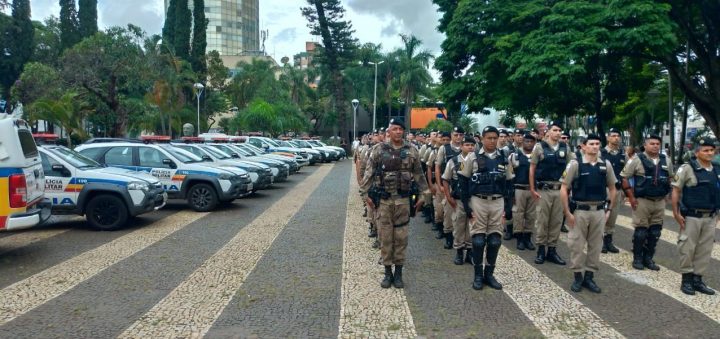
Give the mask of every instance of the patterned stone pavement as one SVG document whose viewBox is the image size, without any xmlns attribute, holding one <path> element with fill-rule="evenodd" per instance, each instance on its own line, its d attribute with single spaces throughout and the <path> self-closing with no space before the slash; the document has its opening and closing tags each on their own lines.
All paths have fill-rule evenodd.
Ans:
<svg viewBox="0 0 720 339">
<path fill-rule="evenodd" d="M 160 211 L 136 219 L 129 228 L 115 232 L 97 232 L 89 229 L 81 218 L 56 218 L 46 227 L 20 232 L 0 233 L 0 338 L 88 338 L 111 337 L 136 338 L 162 337 L 253 338 L 377 338 L 445 337 L 472 338 L 506 337 L 531 338 L 707 337 L 720 332 L 720 296 L 687 296 L 680 293 L 676 243 L 678 228 L 668 213 L 657 253 L 659 272 L 633 270 L 630 266 L 632 228 L 629 209 L 622 206 L 615 237 L 620 254 L 603 254 L 596 280 L 604 290 L 600 295 L 570 292 L 572 274 L 565 266 L 533 264 L 534 252 L 516 250 L 514 241 L 505 242 L 498 260 L 496 276 L 505 289 L 472 291 L 472 266 L 452 264 L 454 251 L 444 249 L 420 218 L 412 220 L 405 276 L 406 289 L 380 289 L 382 267 L 376 263 L 380 251 L 371 248 L 350 161 L 307 167 L 284 183 L 211 213 L 195 213 L 174 202 Z M 720 288 L 720 248 L 715 245 L 711 267 L 705 278 L 710 287 Z M 564 234 L 558 251 L 566 260 L 569 256 Z"/>
</svg>

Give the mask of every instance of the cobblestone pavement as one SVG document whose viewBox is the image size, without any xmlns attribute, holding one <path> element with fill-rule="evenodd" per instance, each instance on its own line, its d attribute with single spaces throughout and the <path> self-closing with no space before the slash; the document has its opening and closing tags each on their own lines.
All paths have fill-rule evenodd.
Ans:
<svg viewBox="0 0 720 339">
<path fill-rule="evenodd" d="M 379 251 L 371 248 L 350 161 L 307 167 L 288 181 L 210 213 L 195 213 L 176 201 L 157 212 L 138 217 L 129 228 L 114 232 L 98 232 L 87 227 L 81 217 L 55 217 L 47 226 L 29 231 L 0 233 L 0 338 L 148 338 L 152 337 L 263 338 L 400 338 L 423 337 L 494 338 L 589 338 L 677 338 L 710 337 L 720 332 L 720 296 L 687 296 L 680 293 L 676 243 L 679 229 L 668 211 L 656 257 L 660 272 L 634 270 L 630 265 L 632 228 L 629 208 L 621 206 L 614 238 L 621 254 L 603 254 L 596 280 L 603 290 L 601 295 L 570 292 L 572 273 L 564 266 L 534 264 L 535 251 L 517 251 L 514 241 L 505 242 L 498 259 L 496 276 L 505 289 L 472 291 L 472 266 L 452 264 L 454 250 L 445 250 L 421 218 L 412 220 L 404 289 L 381 289 L 382 268 L 377 262 Z M 720 288 L 720 246 L 715 245 L 711 267 L 704 277 L 710 287 Z M 557 249 L 563 258 L 570 259 L 564 234 Z"/>
</svg>

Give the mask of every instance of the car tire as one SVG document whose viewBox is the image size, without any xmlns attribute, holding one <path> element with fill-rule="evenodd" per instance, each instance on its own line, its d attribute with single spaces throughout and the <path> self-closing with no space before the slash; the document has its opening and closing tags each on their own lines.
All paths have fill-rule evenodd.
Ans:
<svg viewBox="0 0 720 339">
<path fill-rule="evenodd" d="M 216 191 L 211 185 L 203 183 L 194 184 L 188 191 L 187 201 L 192 209 L 198 212 L 207 212 L 216 208 L 219 202 Z"/>
<path fill-rule="evenodd" d="M 116 230 L 126 225 L 129 218 L 129 214 L 126 206 L 123 200 L 115 195 L 107 194 L 101 194 L 93 197 L 88 203 L 85 210 L 86 219 L 91 226 L 102 231 L 109 231 Z"/>
</svg>

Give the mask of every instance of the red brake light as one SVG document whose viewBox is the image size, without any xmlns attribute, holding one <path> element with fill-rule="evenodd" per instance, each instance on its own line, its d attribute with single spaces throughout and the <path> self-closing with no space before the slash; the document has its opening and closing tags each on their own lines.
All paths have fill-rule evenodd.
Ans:
<svg viewBox="0 0 720 339">
<path fill-rule="evenodd" d="M 24 174 L 14 174 L 9 177 L 9 202 L 11 208 L 21 208 L 27 206 L 27 190 L 26 179 Z"/>
</svg>

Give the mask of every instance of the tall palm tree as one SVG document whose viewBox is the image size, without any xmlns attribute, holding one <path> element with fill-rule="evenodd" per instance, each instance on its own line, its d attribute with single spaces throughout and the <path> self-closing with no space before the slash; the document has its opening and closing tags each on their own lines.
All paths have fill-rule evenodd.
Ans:
<svg viewBox="0 0 720 339">
<path fill-rule="evenodd" d="M 405 103 L 405 121 L 407 126 L 411 126 L 410 113 L 414 99 L 419 94 L 423 94 L 426 90 L 428 85 L 432 82 L 432 78 L 428 70 L 433 56 L 426 50 L 419 50 L 423 42 L 413 35 L 400 34 L 404 47 L 400 49 L 399 58 L 399 84 L 401 96 Z"/>
</svg>

